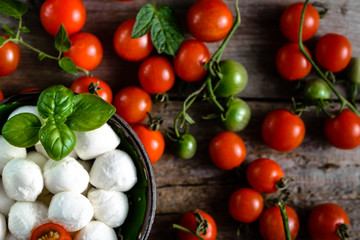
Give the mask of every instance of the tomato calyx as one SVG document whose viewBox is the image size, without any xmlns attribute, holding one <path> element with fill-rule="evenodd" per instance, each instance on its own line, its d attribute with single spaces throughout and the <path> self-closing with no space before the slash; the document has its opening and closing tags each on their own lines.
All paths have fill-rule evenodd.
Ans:
<svg viewBox="0 0 360 240">
<path fill-rule="evenodd" d="M 200 213 L 196 211 L 193 211 L 192 214 L 194 215 L 196 222 L 196 226 L 195 231 L 193 231 L 189 230 L 189 229 L 177 224 L 173 224 L 173 228 L 189 233 L 197 237 L 202 240 L 204 240 L 204 238 L 200 235 L 206 235 L 208 230 L 209 224 L 206 218 L 202 217 Z"/>
<path fill-rule="evenodd" d="M 327 14 L 330 8 L 330 6 L 328 4 L 319 2 L 316 2 L 312 3 L 312 6 L 316 8 L 318 10 L 320 18 L 321 19 Z"/>
<path fill-rule="evenodd" d="M 149 116 L 148 117 L 147 125 L 150 130 L 155 131 L 159 130 L 160 126 L 163 122 L 162 118 L 160 117 L 152 117 L 150 113 L 148 112 L 145 113 Z"/>
<path fill-rule="evenodd" d="M 99 87 L 99 81 L 95 82 L 97 83 L 92 82 L 89 84 L 88 89 L 89 93 L 94 94 L 98 96 L 99 96 L 98 92 L 99 90 L 103 90 L 103 88 L 101 87 Z"/>
<path fill-rule="evenodd" d="M 337 231 L 337 235 L 341 240 L 345 240 L 349 239 L 350 236 L 348 232 L 349 230 L 349 226 L 347 224 L 343 223 L 344 224 L 339 225 Z"/>
</svg>

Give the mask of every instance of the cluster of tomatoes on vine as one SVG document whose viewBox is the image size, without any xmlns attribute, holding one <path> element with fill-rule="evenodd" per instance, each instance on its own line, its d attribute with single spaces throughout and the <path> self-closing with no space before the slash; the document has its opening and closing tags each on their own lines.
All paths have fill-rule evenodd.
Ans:
<svg viewBox="0 0 360 240">
<path fill-rule="evenodd" d="M 360 134 L 357 130 L 360 126 L 360 115 L 356 107 L 355 99 L 357 87 L 360 80 L 359 76 L 360 68 L 359 59 L 352 56 L 352 49 L 350 41 L 343 35 L 335 33 L 328 33 L 322 36 L 317 40 L 312 58 L 311 52 L 304 46 L 303 42 L 313 38 L 320 25 L 320 14 L 313 5 L 307 5 L 301 23 L 301 16 L 304 4 L 300 2 L 291 5 L 285 10 L 280 19 L 280 29 L 283 35 L 291 42 L 281 47 L 276 56 L 276 66 L 279 74 L 286 80 L 300 82 L 303 98 L 302 102 L 295 103 L 295 109 L 291 112 L 284 109 L 271 111 L 264 121 L 262 130 L 264 142 L 277 151 L 289 151 L 301 144 L 305 134 L 305 125 L 299 116 L 304 109 L 310 109 L 309 106 L 315 106 L 316 110 L 325 114 L 324 131 L 325 138 L 331 145 L 341 149 L 353 149 L 360 145 Z M 335 77 L 345 78 L 345 85 L 350 88 L 351 96 L 343 97 L 333 83 L 340 85 L 341 81 L 336 81 Z M 305 79 L 313 68 L 319 77 Z M 338 100 L 330 99 L 334 94 Z M 302 22 L 302 31 L 299 30 Z"/>
</svg>

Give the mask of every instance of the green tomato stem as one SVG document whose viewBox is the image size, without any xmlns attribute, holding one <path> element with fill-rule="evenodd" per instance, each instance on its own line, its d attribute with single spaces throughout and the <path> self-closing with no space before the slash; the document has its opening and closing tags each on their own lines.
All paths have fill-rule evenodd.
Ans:
<svg viewBox="0 0 360 240">
<path fill-rule="evenodd" d="M 344 107 L 347 106 L 356 114 L 360 117 L 360 115 L 355 106 L 352 104 L 338 92 L 331 82 L 327 77 L 316 64 L 312 59 L 305 49 L 302 40 L 302 32 L 304 19 L 306 7 L 308 3 L 309 0 L 305 0 L 304 5 L 302 11 L 300 23 L 299 36 L 298 41 L 299 49 L 302 53 L 308 60 L 315 69 L 319 75 L 326 83 L 329 87 L 339 99 L 341 104 L 340 109 L 340 113 Z"/>
<path fill-rule="evenodd" d="M 19 39 L 20 37 L 20 33 L 22 25 L 22 17 L 20 17 L 19 19 L 18 30 L 17 28 L 16 38 Z"/>
<path fill-rule="evenodd" d="M 181 226 L 177 224 L 173 224 L 173 228 L 183 231 L 184 231 L 193 235 L 197 237 L 202 240 L 204 240 L 204 238 L 203 238 L 199 235 L 194 232 L 193 232 L 188 229 Z"/>
<path fill-rule="evenodd" d="M 283 222 L 284 229 L 285 235 L 285 239 L 287 240 L 291 240 L 291 236 L 289 227 L 288 218 L 284 202 L 280 200 L 277 204 L 279 207 Z"/>
<path fill-rule="evenodd" d="M 214 93 L 211 81 L 211 77 L 209 76 L 206 81 L 207 88 L 209 95 L 210 93 L 210 98 L 213 103 L 218 107 L 221 112 L 225 111 L 224 110 L 224 107 L 218 102 Z"/>
<path fill-rule="evenodd" d="M 60 59 L 58 58 L 45 53 L 38 49 L 25 42 L 21 39 L 21 38 L 16 41 L 16 42 L 21 44 L 26 47 L 40 54 L 41 54 L 47 58 L 58 61 Z"/>
</svg>

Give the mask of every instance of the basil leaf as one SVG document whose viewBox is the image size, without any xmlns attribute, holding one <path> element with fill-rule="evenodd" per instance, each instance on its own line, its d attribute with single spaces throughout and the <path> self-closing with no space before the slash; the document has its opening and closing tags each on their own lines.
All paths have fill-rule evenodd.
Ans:
<svg viewBox="0 0 360 240">
<path fill-rule="evenodd" d="M 158 8 L 154 16 L 152 25 L 151 30 L 151 38 L 154 46 L 157 50 L 159 54 L 163 52 L 170 55 L 175 56 L 179 48 L 181 43 L 185 39 L 179 27 L 173 11 L 169 6 L 165 5 Z"/>
<path fill-rule="evenodd" d="M 77 68 L 75 64 L 74 63 L 71 58 L 67 57 L 62 57 L 58 62 L 59 66 L 66 72 L 76 75 L 78 74 Z"/>
<path fill-rule="evenodd" d="M 69 51 L 70 47 L 71 47 L 71 43 L 69 39 L 69 37 L 63 25 L 64 24 L 61 24 L 57 33 L 55 37 L 55 48 L 60 52 L 65 52 Z"/>
<path fill-rule="evenodd" d="M 2 27 L 10 38 L 15 38 L 16 36 L 15 32 L 13 31 L 15 30 L 8 27 L 4 24 L 3 23 Z"/>
<path fill-rule="evenodd" d="M 100 127 L 107 122 L 110 117 L 114 114 L 116 110 L 114 106 L 108 103 L 104 100 L 98 96 L 87 93 L 75 95 L 74 100 L 74 110 L 68 118 L 66 123 L 72 130 L 77 131 L 90 131 L 96 129 Z"/>
<path fill-rule="evenodd" d="M 56 122 L 54 118 L 50 117 L 46 122 L 40 129 L 39 134 L 40 142 L 41 142 L 50 158 L 54 160 L 60 160 L 69 155 L 74 148 L 76 141 L 76 137 L 74 133 L 66 124 L 62 122 L 60 123 Z"/>
<path fill-rule="evenodd" d="M 155 13 L 155 9 L 153 5 L 149 4 L 146 4 L 141 8 L 136 17 L 136 21 L 132 31 L 132 38 L 139 38 L 148 33 L 150 30 L 153 18 Z"/>
<path fill-rule="evenodd" d="M 28 10 L 28 9 L 27 5 L 19 1 L 15 0 L 0 0 L 0 12 L 6 15 L 11 16 L 17 19 L 21 18 Z"/>
<path fill-rule="evenodd" d="M 14 116 L 7 121 L 3 126 L 2 130 L 2 134 L 6 141 L 15 146 L 18 147 L 26 148 L 34 146 L 39 140 L 38 136 L 39 130 L 41 126 L 41 122 L 37 116 L 31 113 L 22 113 Z"/>
<path fill-rule="evenodd" d="M 48 88 L 43 91 L 40 95 L 37 102 L 38 111 L 41 117 L 45 119 L 49 117 L 58 115 L 67 118 L 73 111 L 73 102 L 74 94 L 70 89 L 65 87 L 61 85 L 55 85 Z"/>
</svg>

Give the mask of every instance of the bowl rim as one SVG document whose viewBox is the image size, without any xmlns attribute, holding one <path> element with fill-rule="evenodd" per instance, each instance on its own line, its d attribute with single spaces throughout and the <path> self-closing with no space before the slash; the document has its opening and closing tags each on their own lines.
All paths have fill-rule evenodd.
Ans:
<svg viewBox="0 0 360 240">
<path fill-rule="evenodd" d="M 118 125 L 121 129 L 125 136 L 128 141 L 130 142 L 138 156 L 138 160 L 143 168 L 145 177 L 148 181 L 146 187 L 146 208 L 145 213 L 143 219 L 148 221 L 143 221 L 138 230 L 136 240 L 145 240 L 149 237 L 155 217 L 156 205 L 156 185 L 155 178 L 151 162 L 147 153 L 144 146 L 139 138 L 130 125 L 122 118 L 116 113 L 110 117 L 108 122 L 111 121 Z M 35 100 L 32 98 L 40 96 L 41 90 L 36 90 L 32 91 L 15 94 L 5 98 L 0 101 L 0 105 L 9 104 L 16 102 Z"/>
</svg>

